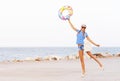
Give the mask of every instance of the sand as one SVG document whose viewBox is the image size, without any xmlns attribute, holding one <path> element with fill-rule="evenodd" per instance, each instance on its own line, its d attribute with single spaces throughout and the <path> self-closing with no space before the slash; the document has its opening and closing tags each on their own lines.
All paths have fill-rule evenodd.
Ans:
<svg viewBox="0 0 120 81">
<path fill-rule="evenodd" d="M 81 77 L 81 68 L 79 60 L 70 60 L 50 61 L 32 62 L 0 62 L 0 81 L 120 81 L 120 58 L 99 58 L 99 60 L 103 63 L 104 67 L 104 70 L 99 69 L 99 67 L 97 63 L 91 59 L 85 59 L 86 69 L 86 75 L 83 79 L 83 77 Z"/>
</svg>

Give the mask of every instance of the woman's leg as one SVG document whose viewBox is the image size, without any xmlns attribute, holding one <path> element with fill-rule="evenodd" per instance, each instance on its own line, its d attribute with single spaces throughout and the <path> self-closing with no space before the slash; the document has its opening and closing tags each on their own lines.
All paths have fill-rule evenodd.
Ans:
<svg viewBox="0 0 120 81">
<path fill-rule="evenodd" d="M 84 59 L 84 54 L 83 50 L 79 50 L 79 54 L 81 65 L 82 69 L 82 73 L 84 76 L 85 72 L 85 68 Z"/>
<path fill-rule="evenodd" d="M 101 68 L 103 67 L 101 63 L 96 59 L 94 55 L 91 55 L 93 54 L 89 51 L 85 52 L 98 63 Z"/>
</svg>

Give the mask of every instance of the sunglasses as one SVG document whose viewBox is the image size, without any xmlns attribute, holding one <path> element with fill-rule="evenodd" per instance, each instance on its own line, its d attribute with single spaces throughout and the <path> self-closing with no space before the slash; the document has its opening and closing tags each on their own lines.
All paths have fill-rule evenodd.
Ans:
<svg viewBox="0 0 120 81">
<path fill-rule="evenodd" d="M 87 28 L 85 27 L 81 27 L 85 29 Z"/>
</svg>

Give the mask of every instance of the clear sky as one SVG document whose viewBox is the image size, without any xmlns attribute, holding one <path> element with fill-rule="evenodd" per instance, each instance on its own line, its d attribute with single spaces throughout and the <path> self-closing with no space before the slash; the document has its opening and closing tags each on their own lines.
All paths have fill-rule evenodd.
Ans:
<svg viewBox="0 0 120 81">
<path fill-rule="evenodd" d="M 91 39 L 102 46 L 120 46 L 120 39 L 119 35 L 120 29 L 120 4 L 119 6 L 120 1 L 118 0 L 0 0 L 0 47 L 27 47 L 56 46 L 76 46 L 76 32 L 71 29 L 67 21 L 64 21 L 58 18 L 58 11 L 62 6 L 66 5 L 70 5 L 73 9 L 73 15 L 71 16 L 71 20 L 75 27 L 79 29 L 82 23 L 87 25 L 87 27 L 86 31 Z"/>
</svg>

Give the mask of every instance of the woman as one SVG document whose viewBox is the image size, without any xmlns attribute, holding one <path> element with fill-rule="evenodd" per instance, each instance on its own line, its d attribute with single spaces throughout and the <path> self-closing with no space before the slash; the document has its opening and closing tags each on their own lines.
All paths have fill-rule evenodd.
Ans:
<svg viewBox="0 0 120 81">
<path fill-rule="evenodd" d="M 82 76 L 86 75 L 85 74 L 85 70 L 84 57 L 84 40 L 85 38 L 94 45 L 99 47 L 100 45 L 95 43 L 90 39 L 88 35 L 85 31 L 86 29 L 86 25 L 83 24 L 83 26 L 82 24 L 80 29 L 75 28 L 71 22 L 69 18 L 68 21 L 73 30 L 75 30 L 77 33 L 77 38 L 76 43 L 78 46 L 79 52 L 78 50 L 80 59 L 82 70 Z M 91 53 L 88 53 L 88 55 L 92 57 L 93 58 L 95 57 L 91 56 Z M 100 64 L 100 67 L 102 67 L 102 64 Z"/>
</svg>

